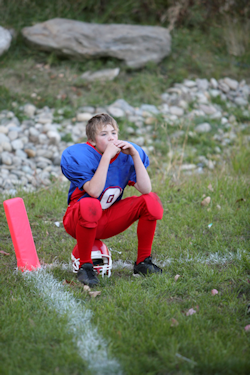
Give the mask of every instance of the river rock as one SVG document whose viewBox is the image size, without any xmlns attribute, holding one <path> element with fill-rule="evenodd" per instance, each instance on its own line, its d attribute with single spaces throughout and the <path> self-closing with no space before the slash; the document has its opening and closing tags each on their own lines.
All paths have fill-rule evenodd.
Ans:
<svg viewBox="0 0 250 375">
<path fill-rule="evenodd" d="M 12 188 L 14 187 L 10 179 L 5 179 L 2 184 L 3 188 L 9 191 L 10 193 L 10 189 L 14 189 Z"/>
<path fill-rule="evenodd" d="M 211 78 L 210 81 L 210 83 L 213 89 L 217 89 L 218 87 L 218 83 L 216 79 L 215 78 Z"/>
<path fill-rule="evenodd" d="M 43 130 L 43 133 L 49 133 L 47 132 L 56 130 L 56 126 L 54 126 L 50 123 L 46 123 L 46 125 L 45 123 L 43 127 L 41 124 L 36 124 L 36 126 L 35 126 L 39 133 L 40 133 L 41 129 Z"/>
<path fill-rule="evenodd" d="M 144 122 L 147 126 L 148 125 L 154 124 L 156 119 L 154 118 L 156 117 L 147 117 Z M 141 132 L 140 134 L 142 134 Z"/>
<path fill-rule="evenodd" d="M 52 113 L 48 112 L 43 112 L 39 114 L 37 120 L 39 123 L 44 124 L 51 123 L 53 121 L 53 117 Z"/>
<path fill-rule="evenodd" d="M 134 139 L 136 140 L 134 140 L 137 145 L 142 146 L 144 145 L 145 141 L 144 137 L 142 136 L 140 137 Z"/>
<path fill-rule="evenodd" d="M 36 151 L 32 149 L 27 148 L 27 149 L 24 150 L 25 152 L 28 156 L 28 157 L 33 158 L 36 156 Z"/>
<path fill-rule="evenodd" d="M 198 133 L 205 133 L 210 132 L 212 128 L 210 124 L 208 123 L 201 123 L 203 124 L 198 124 L 200 125 L 196 126 L 194 130 Z"/>
<path fill-rule="evenodd" d="M 29 138 L 31 142 L 37 143 L 39 140 L 39 134 L 40 134 L 38 130 L 34 128 L 30 128 L 29 131 Z"/>
<path fill-rule="evenodd" d="M 113 106 L 109 106 L 107 109 L 111 116 L 118 118 L 124 117 L 125 115 L 124 111 L 121 109 Z"/>
<path fill-rule="evenodd" d="M 182 108 L 175 106 L 171 106 L 169 109 L 169 110 L 172 115 L 179 116 L 177 117 L 183 116 L 184 112 L 183 108 Z"/>
<path fill-rule="evenodd" d="M 194 97 L 197 101 L 198 103 L 202 104 L 206 104 L 208 103 L 208 99 L 206 95 L 205 96 L 203 92 L 198 92 L 196 93 L 195 93 Z"/>
<path fill-rule="evenodd" d="M 22 170 L 27 176 L 27 174 L 32 175 L 33 175 L 34 172 L 29 166 L 25 165 L 23 167 L 22 165 Z"/>
<path fill-rule="evenodd" d="M 8 152 L 2 152 L 1 156 L 2 162 L 3 164 L 7 165 L 11 165 L 12 163 L 12 159 L 13 159 L 12 155 Z"/>
<path fill-rule="evenodd" d="M 224 93 L 228 93 L 230 89 L 228 85 L 222 80 L 219 80 L 219 87 Z"/>
<path fill-rule="evenodd" d="M 48 138 L 46 134 L 39 134 L 38 139 L 37 141 L 37 138 L 34 136 L 33 140 L 34 138 L 34 143 L 38 142 L 40 144 L 47 144 L 48 142 Z"/>
<path fill-rule="evenodd" d="M 48 159 L 53 159 L 54 154 L 52 150 L 48 150 L 47 148 L 43 149 L 37 149 L 36 152 L 36 156 L 41 156 Z"/>
<path fill-rule="evenodd" d="M 50 142 L 55 143 L 59 143 L 61 139 L 61 138 L 60 134 L 56 131 L 49 131 L 47 134 L 47 135 L 50 140 Z"/>
<path fill-rule="evenodd" d="M 14 150 L 23 149 L 23 145 L 24 146 L 22 141 L 19 139 L 17 139 L 11 142 L 12 147 Z"/>
<path fill-rule="evenodd" d="M 10 142 L 3 142 L 2 141 L 1 146 L 4 151 L 10 152 L 12 151 L 12 147 Z"/>
<path fill-rule="evenodd" d="M 159 114 L 159 111 L 156 106 L 147 104 L 143 104 L 142 106 L 141 104 L 140 110 L 145 113 L 147 112 L 150 114 L 147 116 L 144 117 L 152 116 L 150 115 L 154 114 Z"/>
<path fill-rule="evenodd" d="M 0 125 L 0 133 L 5 134 L 5 135 L 8 134 L 8 130 L 9 131 L 7 127 L 5 126 Z"/>
<path fill-rule="evenodd" d="M 74 59 L 83 59 L 97 57 L 108 56 L 123 60 L 127 66 L 134 68 L 139 68 L 144 66 L 147 62 L 152 61 L 156 63 L 160 62 L 163 58 L 170 54 L 171 48 L 171 37 L 169 32 L 166 28 L 155 26 L 145 26 L 118 24 L 102 24 L 88 23 L 67 19 L 55 18 L 33 26 L 23 28 L 22 33 L 27 42 L 35 46 L 41 50 L 53 52 L 59 55 L 65 55 Z"/>
<path fill-rule="evenodd" d="M 203 91 L 204 91 L 208 90 L 209 86 L 209 83 L 207 79 L 198 79 L 197 77 L 196 82 L 196 83 L 198 90 Z"/>
<path fill-rule="evenodd" d="M 237 81 L 227 77 L 224 80 L 225 84 L 232 90 L 237 90 L 237 89 L 239 85 Z"/>
<path fill-rule="evenodd" d="M 1 144 L 5 142 L 10 142 L 10 141 L 9 137 L 2 133 L 0 133 L 0 144 Z"/>
<path fill-rule="evenodd" d="M 18 135 L 18 132 L 14 130 L 13 130 L 9 132 L 8 135 L 9 139 L 12 141 L 16 139 L 17 139 Z"/>
<path fill-rule="evenodd" d="M 216 108 L 215 108 L 211 105 L 206 105 L 202 104 L 201 103 L 200 108 L 204 113 L 208 115 L 212 115 L 216 113 L 217 112 Z"/>
<path fill-rule="evenodd" d="M 185 84 L 183 85 L 187 87 L 188 88 L 192 88 L 197 86 L 195 85 L 197 85 L 195 81 L 189 80 L 185 79 L 187 80 L 184 80 L 183 84 Z"/>
<path fill-rule="evenodd" d="M 76 118 L 77 120 L 77 121 L 81 122 L 86 121 L 86 122 L 92 118 L 93 116 L 93 114 L 89 113 L 78 113 Z"/>
<path fill-rule="evenodd" d="M 182 171 L 188 171 L 196 169 L 198 167 L 194 164 L 182 164 L 180 168 Z"/>
<path fill-rule="evenodd" d="M 89 113 L 93 115 L 95 112 L 95 108 L 91 106 L 82 106 L 84 107 L 80 107 L 78 110 L 78 113 Z"/>
<path fill-rule="evenodd" d="M 84 73 L 80 76 L 81 79 L 92 82 L 93 81 L 102 81 L 100 82 L 107 81 L 112 81 L 116 77 L 119 75 L 120 69 L 118 68 L 114 68 L 116 69 L 107 69 L 101 70 L 94 72 L 88 71 Z"/>
<path fill-rule="evenodd" d="M 239 106 L 246 106 L 248 103 L 249 102 L 245 99 L 241 97 L 236 97 L 234 100 L 235 103 Z"/>
<path fill-rule="evenodd" d="M 213 170 L 214 168 L 214 162 L 212 160 L 208 160 L 208 161 L 207 165 L 208 169 Z"/>
<path fill-rule="evenodd" d="M 188 103 L 184 100 L 180 100 L 178 104 L 179 106 L 180 107 L 184 109 L 185 111 L 188 107 Z"/>
<path fill-rule="evenodd" d="M 160 112 L 163 114 L 168 114 L 170 112 L 169 107 L 170 106 L 166 103 L 163 103 L 159 108 Z"/>
<path fill-rule="evenodd" d="M 182 137 L 185 133 L 184 131 L 180 130 L 179 130 L 175 132 L 170 136 L 170 138 L 175 139 Z"/>
<path fill-rule="evenodd" d="M 0 26 L 0 56 L 6 51 L 9 49 L 11 42 L 12 37 L 10 31 Z"/>
<path fill-rule="evenodd" d="M 214 89 L 213 89 L 209 91 L 210 95 L 215 98 L 216 96 L 217 98 L 220 94 L 221 93 L 220 90 Z"/>
<path fill-rule="evenodd" d="M 30 104 L 26 104 L 23 109 L 25 115 L 29 117 L 33 117 L 36 111 L 36 107 L 34 105 Z"/>
<path fill-rule="evenodd" d="M 135 110 L 134 107 L 133 107 L 123 99 L 118 99 L 113 103 L 111 105 L 112 107 L 116 107 L 121 109 L 125 112 L 127 116 L 132 115 L 134 115 Z"/>
<path fill-rule="evenodd" d="M 132 135 L 135 134 L 135 129 L 133 127 L 129 126 L 127 127 L 126 128 L 127 133 Z"/>
<path fill-rule="evenodd" d="M 17 149 L 15 153 L 16 156 L 22 159 L 26 159 L 27 158 L 27 154 L 21 149 Z"/>
</svg>

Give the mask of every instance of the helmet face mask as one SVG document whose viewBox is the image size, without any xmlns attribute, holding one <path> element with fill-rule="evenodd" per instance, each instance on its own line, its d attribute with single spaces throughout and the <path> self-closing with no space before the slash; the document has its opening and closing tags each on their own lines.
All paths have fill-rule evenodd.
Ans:
<svg viewBox="0 0 250 375">
<path fill-rule="evenodd" d="M 93 262 L 94 269 L 96 270 L 98 274 L 101 274 L 103 278 L 105 274 L 109 277 L 111 276 L 112 262 L 111 254 L 107 247 L 103 242 L 99 240 L 95 240 L 95 242 L 91 253 L 91 257 Z"/>
<path fill-rule="evenodd" d="M 93 262 L 93 267 L 96 271 L 97 273 L 102 275 L 103 278 L 106 274 L 109 278 L 111 276 L 112 262 L 111 254 L 107 247 L 103 242 L 99 240 L 95 240 L 91 253 L 91 258 Z M 73 272 L 77 273 L 79 269 L 80 263 L 79 253 L 78 250 L 78 246 L 76 245 L 73 250 L 71 257 L 73 264 Z"/>
<path fill-rule="evenodd" d="M 93 266 L 97 273 L 102 275 L 103 278 L 105 274 L 106 275 L 109 277 L 111 276 L 112 262 L 111 257 L 110 255 L 105 255 L 100 252 L 94 251 L 92 251 L 91 256 L 93 262 Z"/>
</svg>

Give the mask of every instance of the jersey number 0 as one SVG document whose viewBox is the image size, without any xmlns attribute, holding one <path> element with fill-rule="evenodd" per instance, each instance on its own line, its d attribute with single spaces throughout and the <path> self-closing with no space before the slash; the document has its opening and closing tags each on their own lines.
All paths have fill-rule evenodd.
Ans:
<svg viewBox="0 0 250 375">
<path fill-rule="evenodd" d="M 119 187 L 109 187 L 104 191 L 102 197 L 101 195 L 100 201 L 102 208 L 102 209 L 106 209 L 110 207 L 117 199 L 121 194 L 122 193 L 122 189 Z"/>
</svg>

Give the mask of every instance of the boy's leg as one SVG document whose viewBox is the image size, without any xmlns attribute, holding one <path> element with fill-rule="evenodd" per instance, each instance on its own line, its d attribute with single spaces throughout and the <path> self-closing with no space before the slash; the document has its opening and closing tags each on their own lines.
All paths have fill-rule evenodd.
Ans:
<svg viewBox="0 0 250 375">
<path fill-rule="evenodd" d="M 96 236 L 96 232 L 97 226 L 102 214 L 102 209 L 100 203 L 97 199 L 93 198 L 84 198 L 77 202 L 73 206 L 68 208 L 63 220 L 64 226 L 66 230 L 71 236 L 77 240 L 78 252 L 80 259 L 80 266 L 85 263 L 92 263 L 91 257 L 91 253 L 92 249 Z"/>
<path fill-rule="evenodd" d="M 129 198 L 126 198 L 116 203 L 106 210 L 104 210 L 101 218 L 98 223 L 96 235 L 96 239 L 103 239 L 112 237 L 124 231 L 133 223 L 139 219 L 137 230 L 138 240 L 138 249 L 137 264 L 143 261 L 143 260 L 151 255 L 151 251 L 156 225 L 156 220 L 162 219 L 163 213 L 163 209 L 159 199 L 155 193 L 149 193 L 151 194 L 142 195 L 138 197 L 134 196 Z"/>
</svg>

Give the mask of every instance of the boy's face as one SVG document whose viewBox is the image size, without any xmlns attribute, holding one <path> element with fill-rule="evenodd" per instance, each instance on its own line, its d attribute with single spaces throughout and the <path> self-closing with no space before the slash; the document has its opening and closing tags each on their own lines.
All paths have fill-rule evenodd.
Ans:
<svg viewBox="0 0 250 375">
<path fill-rule="evenodd" d="M 111 124 L 108 124 L 98 129 L 95 137 L 95 141 L 93 141 L 91 140 L 90 142 L 96 149 L 98 151 L 102 154 L 103 154 L 107 147 L 109 143 L 112 143 L 118 139 L 118 135 L 116 130 L 115 130 Z"/>
</svg>

